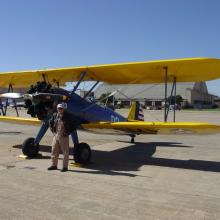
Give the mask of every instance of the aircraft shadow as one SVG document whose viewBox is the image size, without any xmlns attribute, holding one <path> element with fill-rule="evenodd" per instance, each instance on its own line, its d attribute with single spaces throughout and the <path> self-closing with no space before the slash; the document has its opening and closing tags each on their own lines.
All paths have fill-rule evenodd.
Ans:
<svg viewBox="0 0 220 220">
<path fill-rule="evenodd" d="M 112 172 L 125 171 L 123 172 L 134 171 L 138 171 L 141 166 L 146 165 L 175 168 L 195 170 L 213 172 L 220 172 L 220 162 L 212 161 L 196 160 L 192 159 L 188 160 L 174 159 L 154 157 L 154 152 L 155 154 L 157 148 L 164 147 L 192 148 L 192 146 L 177 145 L 181 143 L 167 142 L 150 142 L 146 143 L 136 143 L 131 145 L 131 146 L 119 149 L 109 152 L 101 151 L 97 150 L 93 150 L 93 156 L 94 164 L 91 164 L 85 167 L 88 169 L 92 169 L 101 171 L 103 173 L 107 174 L 111 171 Z"/>
<path fill-rule="evenodd" d="M 156 142 L 140 143 L 136 142 L 130 146 L 111 151 L 104 151 L 92 149 L 92 160 L 93 162 L 87 165 L 83 166 L 87 170 L 69 170 L 75 172 L 95 174 L 116 175 L 120 175 L 133 177 L 140 176 L 129 172 L 138 171 L 141 166 L 146 165 L 165 167 L 194 170 L 204 171 L 211 172 L 220 172 L 220 162 L 214 161 L 195 160 L 193 159 L 187 160 L 177 159 L 161 158 L 152 156 L 155 154 L 157 148 L 164 147 L 186 148 L 190 148 L 193 146 L 186 146 L 176 142 Z M 41 145 L 39 149 L 43 152 L 51 152 L 51 146 Z M 43 156 L 38 159 L 48 159 L 48 156 Z M 21 145 L 17 145 L 13 148 L 21 148 Z M 71 147 L 70 151 L 70 155 L 72 155 L 73 150 Z"/>
</svg>

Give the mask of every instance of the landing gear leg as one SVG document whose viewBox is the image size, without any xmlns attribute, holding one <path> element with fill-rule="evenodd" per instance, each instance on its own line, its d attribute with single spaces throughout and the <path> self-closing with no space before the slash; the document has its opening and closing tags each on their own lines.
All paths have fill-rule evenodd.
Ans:
<svg viewBox="0 0 220 220">
<path fill-rule="evenodd" d="M 86 164 L 90 162 L 91 158 L 91 151 L 90 146 L 86 143 L 79 143 L 78 138 L 77 132 L 75 129 L 75 131 L 71 133 L 71 135 L 74 145 L 73 153 L 74 155 L 74 159 L 76 163 L 82 164 Z"/>
<path fill-rule="evenodd" d="M 131 135 L 131 143 L 135 143 L 135 135 Z"/>
</svg>

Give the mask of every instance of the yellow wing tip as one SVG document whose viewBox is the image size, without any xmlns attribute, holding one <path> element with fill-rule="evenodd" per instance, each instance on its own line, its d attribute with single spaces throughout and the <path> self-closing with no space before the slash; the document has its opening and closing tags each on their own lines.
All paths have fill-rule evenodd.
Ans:
<svg viewBox="0 0 220 220">
<path fill-rule="evenodd" d="M 36 118 L 24 118 L 18 117 L 4 116 L 0 116 L 0 121 L 11 123 L 21 124 L 36 125 L 37 125 L 41 124 L 41 121 Z"/>
</svg>

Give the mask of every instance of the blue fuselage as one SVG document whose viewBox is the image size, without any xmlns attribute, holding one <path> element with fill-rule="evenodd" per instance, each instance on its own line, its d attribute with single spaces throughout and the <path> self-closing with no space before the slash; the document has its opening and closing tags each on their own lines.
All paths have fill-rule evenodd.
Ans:
<svg viewBox="0 0 220 220">
<path fill-rule="evenodd" d="M 88 122 L 86 123 L 93 122 L 105 121 L 108 122 L 119 122 L 127 121 L 127 118 L 126 118 L 119 114 L 113 111 L 112 109 L 98 105 L 85 99 L 76 94 L 73 94 L 67 104 L 67 109 L 75 116 L 79 118 L 84 122 Z"/>
</svg>

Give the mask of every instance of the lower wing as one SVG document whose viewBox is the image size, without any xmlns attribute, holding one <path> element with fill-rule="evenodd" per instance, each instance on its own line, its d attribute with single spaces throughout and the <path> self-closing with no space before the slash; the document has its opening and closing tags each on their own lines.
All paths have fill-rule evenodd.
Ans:
<svg viewBox="0 0 220 220">
<path fill-rule="evenodd" d="M 135 121 L 133 122 L 99 122 L 95 123 L 81 124 L 81 128 L 85 130 L 91 131 L 95 133 L 121 134 L 211 134 L 220 133 L 220 126 L 212 124 L 206 123 L 200 122 L 202 123 L 196 122 L 177 122 L 173 123 L 167 122 L 168 123 L 162 122 L 149 122 Z M 35 118 L 28 118 L 14 117 L 0 116 L 0 121 L 3 121 L 11 123 L 20 124 L 35 125 L 39 125 L 43 122 Z"/>
<path fill-rule="evenodd" d="M 97 122 L 99 123 L 95 123 L 83 124 L 81 125 L 83 129 L 91 131 L 100 133 L 123 134 L 211 134 L 220 133 L 220 126 L 212 124 L 207 123 L 181 122 L 177 122 L 173 123 L 167 122 L 168 123 L 162 122 L 116 122 L 112 123 L 108 122 Z"/>
<path fill-rule="evenodd" d="M 41 121 L 36 118 L 26 118 L 16 117 L 0 116 L 0 121 L 11 123 L 15 124 L 19 124 L 34 125 L 38 125 L 42 124 L 42 121 Z"/>
</svg>

